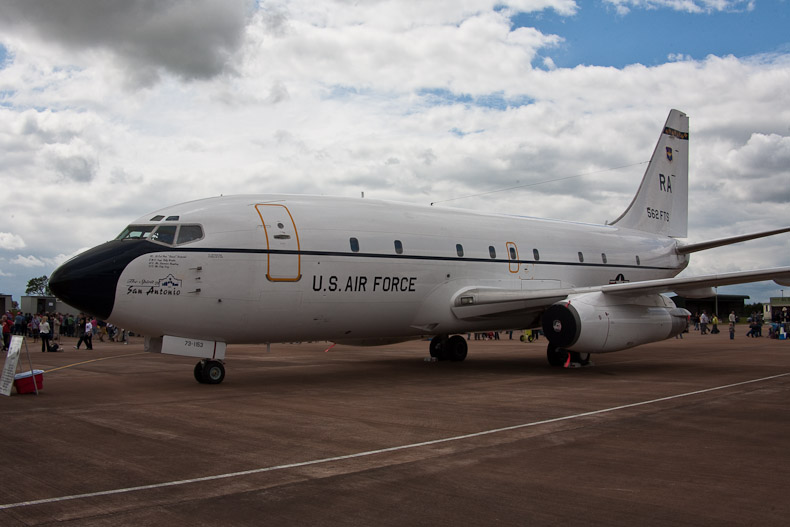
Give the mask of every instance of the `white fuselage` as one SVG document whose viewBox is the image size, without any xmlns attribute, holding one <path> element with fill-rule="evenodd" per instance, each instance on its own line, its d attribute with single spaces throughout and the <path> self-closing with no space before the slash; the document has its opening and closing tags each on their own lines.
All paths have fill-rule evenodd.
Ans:
<svg viewBox="0 0 790 527">
<path fill-rule="evenodd" d="M 601 285 L 617 280 L 638 281 L 676 276 L 688 263 L 687 257 L 675 254 L 675 239 L 614 227 L 382 202 L 377 200 L 275 195 L 216 197 L 173 206 L 136 220 L 135 225 L 151 224 L 151 216 L 178 217 L 173 224 L 199 224 L 205 233 L 202 239 L 139 256 L 126 266 L 119 278 L 110 322 L 151 336 L 170 335 L 243 343 L 325 340 L 365 343 L 418 337 L 422 335 L 536 327 L 538 320 L 522 313 L 478 320 L 458 319 L 451 310 L 452 300 L 463 288 L 492 288 L 523 291 Z"/>
</svg>

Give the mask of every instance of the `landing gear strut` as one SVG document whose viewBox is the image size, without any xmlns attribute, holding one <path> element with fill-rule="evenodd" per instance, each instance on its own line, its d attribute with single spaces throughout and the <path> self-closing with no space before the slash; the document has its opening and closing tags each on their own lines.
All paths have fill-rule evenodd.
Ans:
<svg viewBox="0 0 790 527">
<path fill-rule="evenodd" d="M 195 378 L 199 383 L 208 384 L 219 384 L 224 380 L 225 372 L 224 366 L 221 361 L 205 359 L 197 363 L 194 369 L 194 374 Z"/>
<path fill-rule="evenodd" d="M 555 345 L 550 343 L 547 349 L 547 356 L 549 364 L 553 367 L 562 367 L 567 364 L 569 365 L 587 366 L 591 364 L 589 353 L 581 353 L 572 351 L 568 351 Z"/>
<path fill-rule="evenodd" d="M 430 356 L 440 361 L 447 360 L 461 362 L 467 357 L 468 348 L 466 340 L 461 335 L 456 335 L 449 337 L 446 335 L 437 335 L 431 341 L 429 348 Z"/>
<path fill-rule="evenodd" d="M 586 366 L 591 364 L 590 359 L 590 354 L 588 353 L 570 352 L 571 356 L 571 362 L 580 364 L 582 366 Z"/>
</svg>

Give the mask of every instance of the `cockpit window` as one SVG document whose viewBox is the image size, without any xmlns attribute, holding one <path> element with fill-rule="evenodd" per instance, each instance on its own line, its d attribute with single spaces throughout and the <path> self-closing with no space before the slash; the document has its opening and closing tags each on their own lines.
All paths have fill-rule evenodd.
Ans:
<svg viewBox="0 0 790 527">
<path fill-rule="evenodd" d="M 154 225 L 130 225 L 116 237 L 116 240 L 136 239 L 148 239 L 156 226 Z"/>
<path fill-rule="evenodd" d="M 160 221 L 165 217 L 162 215 L 157 215 L 153 217 L 148 221 L 156 222 Z"/>
<path fill-rule="evenodd" d="M 193 241 L 201 239 L 203 236 L 203 228 L 199 225 L 181 225 L 179 230 L 178 237 L 177 245 L 184 244 Z"/>
<path fill-rule="evenodd" d="M 130 225 L 116 237 L 116 240 L 147 240 L 167 245 L 179 245 L 188 243 L 203 238 L 203 228 L 199 225 L 190 224 L 186 225 L 162 225 L 158 226 L 152 225 Z"/>
<path fill-rule="evenodd" d="M 177 225 L 167 225 L 165 226 L 159 226 L 156 230 L 151 236 L 151 240 L 160 242 L 165 244 L 172 245 L 175 240 Z"/>
</svg>

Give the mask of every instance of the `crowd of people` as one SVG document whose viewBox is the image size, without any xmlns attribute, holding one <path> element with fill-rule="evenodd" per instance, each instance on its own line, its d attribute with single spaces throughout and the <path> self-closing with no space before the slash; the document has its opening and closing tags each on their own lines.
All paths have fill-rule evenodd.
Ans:
<svg viewBox="0 0 790 527">
<path fill-rule="evenodd" d="M 111 342 L 116 342 L 128 343 L 128 331 L 119 328 L 81 312 L 77 317 L 71 314 L 51 313 L 34 314 L 18 312 L 14 314 L 7 311 L 2 317 L 3 351 L 8 349 L 12 335 L 22 335 L 30 338 L 35 342 L 41 341 L 41 351 L 63 351 L 62 346 L 56 341 L 62 341 L 62 337 L 69 337 L 78 339 L 74 349 L 79 349 L 85 343 L 85 349 L 92 350 L 93 338 L 97 338 L 102 342 L 106 339 Z"/>
<path fill-rule="evenodd" d="M 715 334 L 721 332 L 718 328 L 720 321 L 717 314 L 708 315 L 704 309 L 701 313 L 695 313 L 691 318 L 691 322 L 695 330 L 699 331 L 703 335 L 710 333 Z M 782 333 L 787 334 L 790 329 L 790 322 L 788 319 L 788 310 L 774 312 L 771 322 L 768 325 L 768 338 L 779 338 Z M 766 324 L 763 314 L 758 312 L 752 312 L 746 321 L 748 329 L 745 336 L 751 338 L 758 338 L 763 336 L 763 328 Z M 729 338 L 734 340 L 735 336 L 736 325 L 740 320 L 733 310 L 728 316 L 729 328 Z"/>
</svg>

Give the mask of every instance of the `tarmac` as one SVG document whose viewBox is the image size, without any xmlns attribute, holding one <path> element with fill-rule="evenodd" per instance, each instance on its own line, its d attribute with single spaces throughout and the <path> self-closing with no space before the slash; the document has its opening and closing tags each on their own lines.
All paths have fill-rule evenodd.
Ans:
<svg viewBox="0 0 790 527">
<path fill-rule="evenodd" d="M 374 348 L 356 348 L 326 343 L 284 344 L 228 347 L 225 381 L 219 385 L 198 384 L 192 375 L 196 359 L 145 353 L 139 337 L 127 344 L 95 342 L 93 351 L 73 350 L 73 339 L 64 339 L 65 353 L 40 353 L 40 344 L 28 342 L 34 368 L 46 370 L 41 394 L 0 396 L 0 526 L 293 525 L 787 525 L 790 512 L 790 342 L 746 337 L 740 327 L 735 341 L 725 333 L 702 336 L 697 333 L 616 353 L 593 355 L 594 366 L 574 369 L 550 368 L 545 359 L 545 338 L 529 344 L 517 340 L 469 341 L 469 357 L 462 363 L 427 361 L 427 340 Z M 19 370 L 28 370 L 24 349 Z"/>
</svg>

